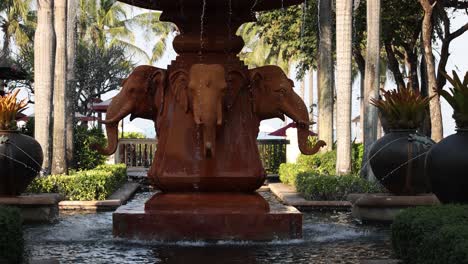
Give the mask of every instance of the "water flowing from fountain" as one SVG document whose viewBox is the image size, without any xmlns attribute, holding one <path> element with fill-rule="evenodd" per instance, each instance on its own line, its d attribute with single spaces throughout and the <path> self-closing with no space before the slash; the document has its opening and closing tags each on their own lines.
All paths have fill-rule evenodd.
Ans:
<svg viewBox="0 0 468 264">
<path fill-rule="evenodd" d="M 202 53 L 204 46 L 204 41 L 203 37 L 204 31 L 204 23 L 206 7 L 206 1 L 208 0 L 203 0 L 202 10 L 200 20 L 200 48 L 199 55 L 200 63 L 202 60 Z"/>
<path fill-rule="evenodd" d="M 394 140 L 389 142 L 386 144 L 373 155 L 368 159 L 367 160 L 359 172 L 360 175 L 366 167 L 367 167 L 370 162 L 371 158 L 372 159 L 379 153 L 387 147 L 393 143 L 399 140 L 404 139 L 406 140 L 406 138 L 398 138 Z"/>
</svg>

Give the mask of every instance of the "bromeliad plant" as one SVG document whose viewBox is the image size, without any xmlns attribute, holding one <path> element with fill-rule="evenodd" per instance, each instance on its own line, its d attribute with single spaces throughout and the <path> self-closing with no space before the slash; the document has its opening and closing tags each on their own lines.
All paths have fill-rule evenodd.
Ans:
<svg viewBox="0 0 468 264">
<path fill-rule="evenodd" d="M 16 97 L 20 90 L 19 89 L 12 92 L 14 93 L 9 93 L 4 96 L 0 96 L 0 130 L 17 130 L 16 119 L 17 114 L 25 110 L 27 105 L 27 100 L 23 100 L 18 103 Z"/>
<path fill-rule="evenodd" d="M 408 88 L 402 88 L 398 90 L 390 90 L 388 91 L 381 89 L 381 99 L 372 98 L 370 103 L 378 108 L 382 126 L 387 129 L 416 129 L 421 126 L 424 120 L 426 112 L 426 109 L 432 97 L 424 97 L 419 91 Z"/>
<path fill-rule="evenodd" d="M 461 80 L 455 71 L 453 71 L 453 79 L 447 74 L 443 72 L 442 73 L 446 78 L 453 86 L 450 90 L 451 94 L 445 90 L 439 90 L 438 93 L 446 99 L 449 104 L 450 104 L 454 111 L 453 117 L 455 120 L 457 128 L 468 128 L 468 73 L 467 71 L 464 78 L 462 82 Z"/>
</svg>

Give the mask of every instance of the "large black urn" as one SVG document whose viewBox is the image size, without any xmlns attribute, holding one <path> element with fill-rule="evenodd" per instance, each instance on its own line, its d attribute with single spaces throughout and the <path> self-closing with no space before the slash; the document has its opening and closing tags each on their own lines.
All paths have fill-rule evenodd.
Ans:
<svg viewBox="0 0 468 264">
<path fill-rule="evenodd" d="M 24 192 L 33 179 L 37 176 L 41 169 L 41 165 L 43 161 L 43 153 L 40 144 L 33 138 L 22 134 L 18 131 L 14 130 L 0 130 L 0 196 L 14 196 Z"/>
<path fill-rule="evenodd" d="M 424 173 L 424 165 L 426 154 L 430 148 L 434 143 L 429 139 L 417 134 L 415 129 L 404 129 L 400 130 L 392 130 L 374 143 L 369 153 L 370 163 L 373 172 L 376 178 L 391 192 L 397 195 L 411 195 L 430 192 L 430 184 Z"/>
<path fill-rule="evenodd" d="M 430 178 L 433 191 L 442 203 L 468 203 L 468 129 L 458 129 L 456 134 L 446 137 L 433 147 L 428 154 L 426 160 L 426 175 Z"/>
</svg>

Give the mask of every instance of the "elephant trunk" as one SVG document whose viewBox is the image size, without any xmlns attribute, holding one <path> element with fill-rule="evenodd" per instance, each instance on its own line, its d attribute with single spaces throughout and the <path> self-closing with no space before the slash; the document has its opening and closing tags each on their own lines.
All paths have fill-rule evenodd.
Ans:
<svg viewBox="0 0 468 264">
<path fill-rule="evenodd" d="M 94 147 L 100 154 L 105 155 L 111 155 L 115 152 L 117 148 L 118 136 L 118 123 L 114 123 L 116 124 L 106 124 L 107 142 L 107 147 L 105 148 L 101 147 L 103 146 L 95 145 Z"/>
<path fill-rule="evenodd" d="M 294 93 L 285 103 L 283 108 L 283 112 L 294 121 L 297 125 L 297 133 L 299 150 L 305 155 L 312 155 L 318 152 L 320 148 L 326 145 L 325 141 L 320 140 L 314 145 L 309 144 L 308 138 L 310 134 L 309 127 L 309 114 L 306 106 L 302 100 L 298 95 Z"/>
<path fill-rule="evenodd" d="M 308 123 L 306 124 L 302 124 L 298 123 L 297 128 L 298 143 L 301 153 L 305 155 L 312 155 L 316 153 L 320 150 L 320 148 L 326 145 L 325 141 L 319 140 L 313 147 L 308 141 L 309 132 L 308 127 Z"/>
<path fill-rule="evenodd" d="M 204 156 L 207 158 L 211 158 L 215 156 L 215 150 L 216 144 L 215 146 L 216 138 L 216 126 L 212 126 L 205 124 L 203 126 L 203 140 Z"/>
<path fill-rule="evenodd" d="M 122 99 L 120 93 L 114 97 L 107 110 L 106 115 L 106 120 L 102 122 L 106 124 L 107 146 L 104 148 L 100 146 L 93 146 L 100 154 L 107 155 L 112 155 L 116 151 L 118 143 L 118 123 L 126 116 L 131 112 L 131 108 L 129 104 Z"/>
</svg>

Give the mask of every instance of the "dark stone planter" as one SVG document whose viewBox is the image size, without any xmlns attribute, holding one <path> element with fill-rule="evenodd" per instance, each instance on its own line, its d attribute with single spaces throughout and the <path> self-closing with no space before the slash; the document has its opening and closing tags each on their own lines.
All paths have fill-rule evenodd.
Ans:
<svg viewBox="0 0 468 264">
<path fill-rule="evenodd" d="M 411 195 L 430 192 L 430 185 L 429 180 L 425 176 L 424 166 L 426 153 L 433 143 L 430 139 L 424 138 L 423 142 L 419 140 L 415 140 L 411 135 L 416 134 L 415 130 L 393 130 L 375 142 L 369 153 L 370 163 L 373 172 L 375 176 L 380 182 L 384 186 L 392 193 L 398 195 Z"/>
<path fill-rule="evenodd" d="M 34 138 L 21 134 L 17 131 L 8 131 L 0 130 L 0 196 L 14 196 L 24 192 L 33 179 L 37 176 L 41 169 L 41 165 L 43 161 L 43 154 L 41 146 Z"/>
<path fill-rule="evenodd" d="M 468 129 L 459 129 L 456 134 L 454 134 L 445 138 L 435 145 L 428 154 L 426 160 L 426 173 L 431 182 L 433 191 L 442 203 L 468 203 Z"/>
</svg>

